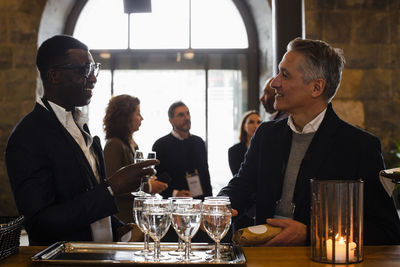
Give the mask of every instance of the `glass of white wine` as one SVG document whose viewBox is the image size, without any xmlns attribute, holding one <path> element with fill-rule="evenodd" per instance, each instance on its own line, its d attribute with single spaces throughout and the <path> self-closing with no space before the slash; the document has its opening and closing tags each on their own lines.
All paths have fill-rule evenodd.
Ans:
<svg viewBox="0 0 400 267">
<path fill-rule="evenodd" d="M 215 257 L 215 262 L 221 262 L 220 244 L 220 240 L 225 236 L 229 229 L 231 224 L 231 219 L 232 215 L 231 206 L 230 202 L 226 200 L 205 200 L 203 203 L 202 210 L 203 222 L 204 228 L 209 236 L 216 242 Z"/>
</svg>

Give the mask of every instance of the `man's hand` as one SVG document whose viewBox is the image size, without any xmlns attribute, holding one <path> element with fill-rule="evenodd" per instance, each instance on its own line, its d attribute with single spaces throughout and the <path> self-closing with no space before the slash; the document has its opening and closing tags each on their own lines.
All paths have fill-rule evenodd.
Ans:
<svg viewBox="0 0 400 267">
<path fill-rule="evenodd" d="M 149 181 L 149 182 L 151 185 L 151 192 L 149 193 L 154 194 L 159 193 L 163 191 L 168 188 L 168 184 L 157 180 L 157 179 L 154 175 Z"/>
<path fill-rule="evenodd" d="M 140 185 L 141 178 L 147 175 L 151 176 L 155 174 L 154 168 L 149 168 L 150 166 L 159 164 L 159 160 L 146 160 L 135 164 L 131 164 L 120 169 L 113 175 L 106 180 L 114 193 L 114 195 L 118 195 L 127 193 L 135 191 Z"/>
<path fill-rule="evenodd" d="M 191 191 L 185 190 L 179 190 L 176 195 L 178 197 L 192 197 L 191 193 L 189 192 Z"/>
<path fill-rule="evenodd" d="M 282 227 L 282 231 L 275 237 L 263 245 L 266 246 L 292 246 L 305 245 L 306 241 L 307 230 L 307 226 L 297 221 L 290 219 L 279 219 L 276 218 L 272 219 L 267 219 L 266 222 L 272 226 Z"/>
</svg>

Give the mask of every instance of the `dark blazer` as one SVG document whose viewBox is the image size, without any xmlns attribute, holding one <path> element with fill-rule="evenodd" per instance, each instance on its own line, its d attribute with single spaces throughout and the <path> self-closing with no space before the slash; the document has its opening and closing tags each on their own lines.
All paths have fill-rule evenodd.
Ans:
<svg viewBox="0 0 400 267">
<path fill-rule="evenodd" d="M 228 157 L 230 169 L 233 175 L 235 175 L 238 171 L 242 162 L 243 162 L 245 154 L 247 150 L 246 144 L 244 142 L 240 142 L 236 144 L 229 148 L 228 153 Z"/>
<path fill-rule="evenodd" d="M 29 237 L 30 245 L 49 245 L 57 241 L 92 241 L 90 224 L 105 217 L 110 216 L 118 211 L 113 198 L 103 180 L 99 185 L 87 160 L 79 146 L 68 132 L 57 119 L 54 113 L 50 112 L 41 105 L 36 103 L 34 110 L 25 116 L 16 126 L 9 137 L 5 157 L 7 170 L 16 205 L 20 214 L 25 215 L 25 227 Z M 98 169 L 102 180 L 106 177 L 100 140 L 95 137 L 92 146 L 98 158 Z M 116 228 L 122 225 L 120 221 L 112 216 L 113 234 L 116 238 Z"/>
<path fill-rule="evenodd" d="M 323 180 L 338 179 L 364 179 L 364 230 L 365 244 L 400 244 L 400 222 L 393 201 L 384 190 L 378 178 L 379 171 L 385 168 L 381 153 L 381 146 L 378 138 L 341 120 L 335 113 L 329 103 L 325 116 L 308 149 L 301 164 L 296 183 L 293 201 L 296 206 L 294 213 L 294 219 L 310 226 L 310 179 L 314 178 Z M 284 120 L 265 122 L 259 126 L 254 136 L 241 168 L 239 172 L 219 194 L 231 196 L 232 206 L 241 213 L 245 210 L 246 204 L 252 193 L 256 193 L 256 224 L 263 224 L 267 218 L 272 218 L 275 213 L 276 203 L 281 197 L 283 180 L 291 145 L 291 131 L 287 124 L 287 119 Z"/>
</svg>

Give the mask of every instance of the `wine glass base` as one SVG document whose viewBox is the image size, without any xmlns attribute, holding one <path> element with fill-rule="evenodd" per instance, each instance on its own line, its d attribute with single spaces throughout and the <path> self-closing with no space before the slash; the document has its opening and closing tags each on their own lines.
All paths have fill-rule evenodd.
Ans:
<svg viewBox="0 0 400 267">
<path fill-rule="evenodd" d="M 136 197 L 147 197 L 152 195 L 150 194 L 149 194 L 143 191 L 138 191 L 136 192 L 131 192 L 132 195 Z"/>
<path fill-rule="evenodd" d="M 149 250 L 148 251 L 140 250 L 142 251 L 138 251 L 134 253 L 135 255 L 140 256 L 144 256 L 144 257 L 148 255 L 151 255 L 153 252 Z"/>
<path fill-rule="evenodd" d="M 168 252 L 169 255 L 174 256 L 181 256 L 185 254 L 185 251 L 183 250 L 176 250 Z"/>
</svg>

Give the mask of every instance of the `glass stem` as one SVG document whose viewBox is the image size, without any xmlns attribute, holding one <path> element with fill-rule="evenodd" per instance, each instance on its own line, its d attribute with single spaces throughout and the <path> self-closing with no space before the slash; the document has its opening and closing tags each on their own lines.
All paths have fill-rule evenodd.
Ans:
<svg viewBox="0 0 400 267">
<path fill-rule="evenodd" d="M 159 240 L 155 240 L 154 243 L 154 259 L 155 261 L 159 261 L 160 255 L 160 242 Z"/>
<path fill-rule="evenodd" d="M 185 241 L 185 261 L 188 261 L 186 262 L 190 261 L 190 241 Z"/>
<path fill-rule="evenodd" d="M 149 250 L 149 237 L 148 233 L 145 233 L 144 236 L 144 251 L 147 253 Z"/>
<path fill-rule="evenodd" d="M 184 251 L 183 241 L 179 236 L 178 239 L 178 251 Z"/>
<path fill-rule="evenodd" d="M 216 261 L 219 262 L 221 261 L 220 249 L 220 245 L 218 240 L 215 244 L 216 244 Z"/>
</svg>

